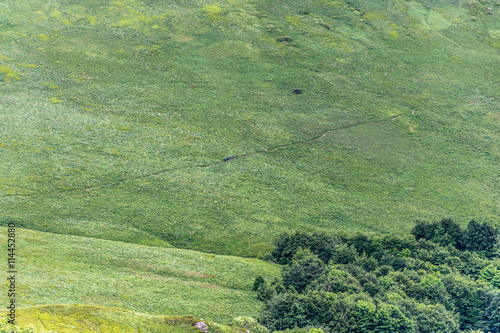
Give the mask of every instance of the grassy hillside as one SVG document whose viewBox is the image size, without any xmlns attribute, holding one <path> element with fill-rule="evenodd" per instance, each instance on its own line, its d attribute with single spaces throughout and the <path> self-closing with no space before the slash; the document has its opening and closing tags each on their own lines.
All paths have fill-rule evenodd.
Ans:
<svg viewBox="0 0 500 333">
<path fill-rule="evenodd" d="M 280 274 L 278 266 L 255 259 L 214 255 L 187 250 L 159 248 L 76 236 L 58 235 L 22 229 L 17 230 L 17 259 L 18 281 L 17 306 L 21 308 L 18 313 L 22 324 L 28 307 L 43 305 L 61 304 L 72 305 L 96 305 L 119 308 L 154 315 L 190 315 L 207 320 L 225 323 L 238 316 L 256 316 L 262 305 L 252 288 L 256 276 L 261 275 L 271 279 Z M 5 228 L 1 228 L 0 240 L 6 243 Z M 4 304 L 8 303 L 6 292 L 0 297 Z"/>
<path fill-rule="evenodd" d="M 84 1 L 6 0 L 0 8 L 0 151 L 0 193 L 4 214 L 25 228 L 157 246 L 169 246 L 249 256 L 263 256 L 274 234 L 286 229 L 340 229 L 382 232 L 409 230 L 412 220 L 451 217 L 465 224 L 472 218 L 497 222 L 500 211 L 498 169 L 500 153 L 499 73 L 500 25 L 498 0 L 470 1 L 305 1 L 223 0 L 219 1 L 89 0 Z M 220 163 L 225 156 L 245 154 L 246 158 Z"/>
<path fill-rule="evenodd" d="M 158 316 L 148 315 L 126 310 L 99 306 L 88 306 L 76 305 L 72 306 L 62 305 L 32 307 L 21 310 L 20 327 L 33 327 L 39 332 L 58 332 L 62 333 L 85 332 L 103 332 L 107 333 L 116 332 L 172 333 L 201 332 L 194 325 L 201 321 L 215 328 L 221 333 L 246 332 L 245 330 L 225 326 L 219 324 L 206 322 L 199 318 L 195 318 L 191 316 Z"/>
</svg>

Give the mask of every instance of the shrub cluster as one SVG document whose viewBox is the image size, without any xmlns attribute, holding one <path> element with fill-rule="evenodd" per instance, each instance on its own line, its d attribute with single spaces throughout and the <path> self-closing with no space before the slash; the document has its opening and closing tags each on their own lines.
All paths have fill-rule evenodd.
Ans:
<svg viewBox="0 0 500 333">
<path fill-rule="evenodd" d="M 257 276 L 254 286 L 258 296 L 265 304 L 259 322 L 272 331 L 289 330 L 306 331 L 300 328 L 313 327 L 329 332 L 456 332 L 478 330 L 485 332 L 500 332 L 500 267 L 498 230 L 488 224 L 480 224 L 472 220 L 464 231 L 449 218 L 435 223 L 418 222 L 410 235 L 402 236 L 368 236 L 360 233 L 353 235 L 297 232 L 281 234 L 276 240 L 271 255 L 274 260 L 283 265 L 281 278 L 269 281 Z"/>
</svg>

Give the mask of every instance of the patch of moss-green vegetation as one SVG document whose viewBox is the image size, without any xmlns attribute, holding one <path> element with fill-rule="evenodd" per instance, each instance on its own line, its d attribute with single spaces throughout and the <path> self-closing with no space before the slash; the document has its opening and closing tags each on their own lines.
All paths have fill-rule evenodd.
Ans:
<svg viewBox="0 0 500 333">
<path fill-rule="evenodd" d="M 217 2 L 133 0 L 114 1 L 96 0 L 78 1 L 6 0 L 0 9 L 0 151 L 0 194 L 4 214 L 25 228 L 157 246 L 169 246 L 264 258 L 274 235 L 290 229 L 321 230 L 339 229 L 380 232 L 409 230 L 407 221 L 448 216 L 464 222 L 473 217 L 483 221 L 495 221 L 500 214 L 498 172 L 500 154 L 498 77 L 499 21 L 496 1 L 328 1 L 324 0 L 271 2 L 262 0 Z M 248 155 L 222 164 L 224 157 Z"/>
<path fill-rule="evenodd" d="M 199 322 L 203 322 L 209 329 L 214 329 L 221 333 L 246 332 L 240 329 L 218 324 L 213 322 L 207 322 L 202 319 L 191 316 L 160 316 L 148 315 L 132 311 L 114 308 L 100 306 L 78 305 L 49 305 L 25 308 L 19 311 L 19 320 L 20 326 L 27 332 L 57 332 L 61 333 L 82 332 L 134 332 L 169 333 L 201 332 L 195 325 Z M 31 329 L 33 331 L 26 331 L 27 329 Z"/>
</svg>

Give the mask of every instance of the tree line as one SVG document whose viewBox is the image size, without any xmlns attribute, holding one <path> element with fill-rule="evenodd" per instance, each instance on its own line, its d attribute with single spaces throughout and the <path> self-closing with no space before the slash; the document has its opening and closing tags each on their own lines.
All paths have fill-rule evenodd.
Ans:
<svg viewBox="0 0 500 333">
<path fill-rule="evenodd" d="M 281 234 L 275 241 L 269 258 L 283 266 L 281 277 L 270 281 L 258 276 L 253 286 L 258 296 L 265 304 L 258 322 L 270 331 L 344 333 L 381 332 L 417 333 L 500 332 L 500 243 L 499 230 L 487 223 L 470 222 L 464 230 L 450 218 L 435 222 L 417 222 L 409 235 L 399 236 L 394 235 L 370 236 L 360 233 L 354 235 L 299 231 Z"/>
</svg>

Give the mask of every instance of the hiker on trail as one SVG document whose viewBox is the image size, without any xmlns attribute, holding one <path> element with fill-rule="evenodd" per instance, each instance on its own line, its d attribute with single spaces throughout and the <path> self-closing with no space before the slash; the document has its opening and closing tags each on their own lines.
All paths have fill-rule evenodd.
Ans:
<svg viewBox="0 0 500 333">
<path fill-rule="evenodd" d="M 267 148 L 265 148 L 265 152 L 267 152 Z"/>
<path fill-rule="evenodd" d="M 231 156 L 229 156 L 229 160 L 231 160 Z"/>
<path fill-rule="evenodd" d="M 235 154 L 235 158 L 238 158 L 237 154 L 236 156 Z"/>
<path fill-rule="evenodd" d="M 244 152 L 243 157 L 246 157 L 246 153 L 245 154 Z"/>
</svg>

